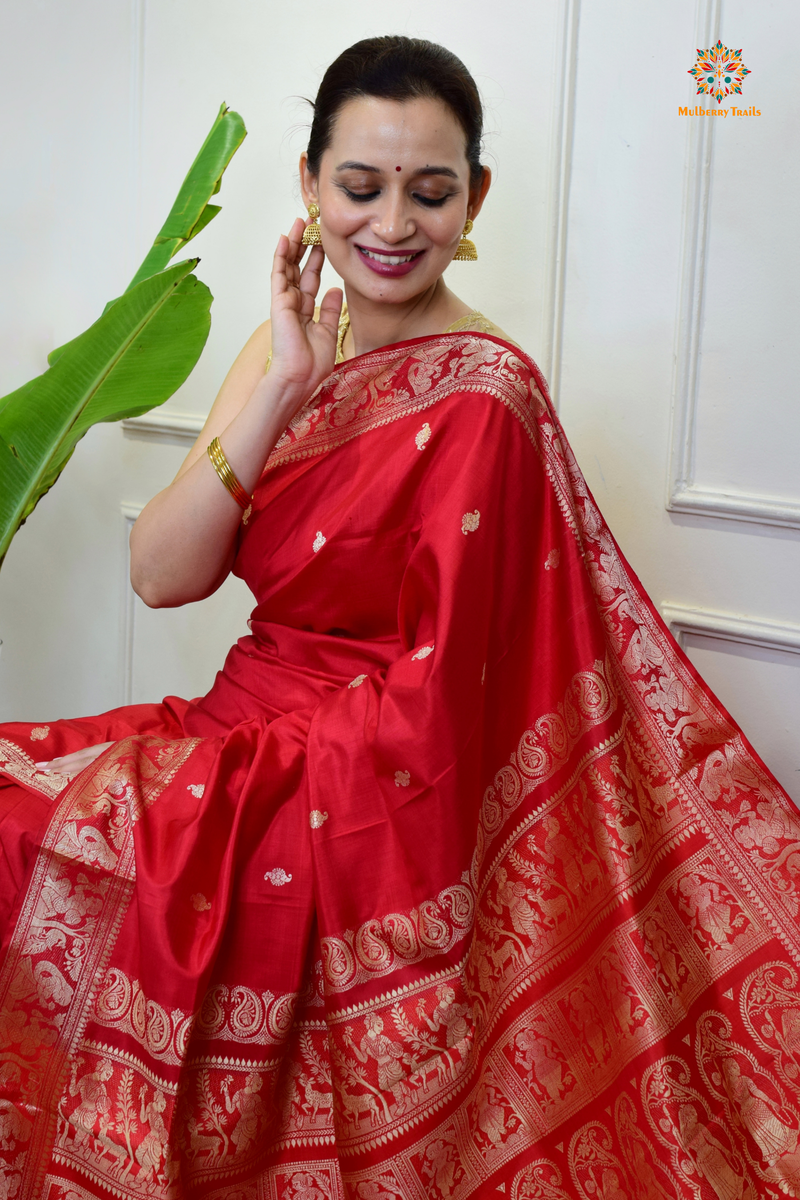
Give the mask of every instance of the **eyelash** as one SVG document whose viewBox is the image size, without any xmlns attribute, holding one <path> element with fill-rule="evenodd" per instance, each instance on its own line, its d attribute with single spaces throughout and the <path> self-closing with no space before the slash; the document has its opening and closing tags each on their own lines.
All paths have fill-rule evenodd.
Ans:
<svg viewBox="0 0 800 1200">
<path fill-rule="evenodd" d="M 413 197 L 424 206 L 432 208 L 441 207 L 450 198 L 451 194 L 448 194 L 440 198 L 434 198 L 426 197 L 418 194 Z M 342 189 L 348 198 L 353 201 L 359 203 L 367 203 L 373 200 L 379 193 L 375 191 L 371 193 L 363 194 L 355 193 L 351 191 L 346 187 L 342 185 Z"/>
</svg>

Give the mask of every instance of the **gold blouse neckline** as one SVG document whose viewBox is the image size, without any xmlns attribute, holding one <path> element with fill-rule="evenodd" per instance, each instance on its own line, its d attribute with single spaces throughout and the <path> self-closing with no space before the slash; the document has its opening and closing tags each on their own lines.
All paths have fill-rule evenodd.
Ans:
<svg viewBox="0 0 800 1200">
<path fill-rule="evenodd" d="M 501 334 L 495 325 L 476 309 L 458 319 L 445 329 L 442 333 L 452 333 L 470 330 L 492 334 Z M 343 351 L 343 343 L 350 325 L 349 315 L 346 302 L 343 306 L 338 326 L 335 365 L 346 362 Z M 272 360 L 272 351 L 270 350 L 265 365 L 265 373 L 269 370 Z"/>
<path fill-rule="evenodd" d="M 445 329 L 443 333 L 452 333 L 473 330 L 488 333 L 494 332 L 495 327 L 479 310 L 474 310 L 458 319 Z M 343 350 L 343 343 L 350 325 L 349 315 L 346 303 L 343 304 L 338 327 L 335 363 L 339 364 L 345 361 Z"/>
</svg>

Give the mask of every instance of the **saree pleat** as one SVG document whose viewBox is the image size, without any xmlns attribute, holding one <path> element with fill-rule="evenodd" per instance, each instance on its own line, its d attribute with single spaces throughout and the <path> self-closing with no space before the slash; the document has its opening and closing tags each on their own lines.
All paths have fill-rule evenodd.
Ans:
<svg viewBox="0 0 800 1200">
<path fill-rule="evenodd" d="M 800 1195 L 800 1032 L 798 902 L 800 823 L 794 807 L 676 645 L 616 546 L 577 469 L 535 363 L 499 338 L 471 331 L 401 343 L 341 365 L 293 422 L 268 459 L 234 564 L 257 598 L 248 635 L 234 646 L 207 697 L 130 707 L 82 720 L 9 725 L 0 730 L 0 915 L 7 918 L 0 982 L 0 1194 L 17 1200 L 202 1196 L 230 1200 L 445 1200 L 504 1194 L 514 1200 L 709 1200 Z M 106 741 L 113 744 L 72 780 L 35 764 Z"/>
</svg>

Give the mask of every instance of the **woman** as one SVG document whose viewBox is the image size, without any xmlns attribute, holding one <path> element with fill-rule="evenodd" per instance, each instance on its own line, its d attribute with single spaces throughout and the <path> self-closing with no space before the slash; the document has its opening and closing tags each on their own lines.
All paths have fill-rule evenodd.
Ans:
<svg viewBox="0 0 800 1200">
<path fill-rule="evenodd" d="M 6 1196 L 368 1198 L 588 1196 L 581 1181 L 614 1176 L 620 1194 L 642 1195 L 628 1152 L 630 1127 L 652 1174 L 689 1198 L 700 1185 L 680 1114 L 690 1108 L 704 1128 L 725 1125 L 721 1094 L 697 1066 L 698 1018 L 710 1008 L 723 1012 L 730 1040 L 770 1063 L 788 1111 L 798 1100 L 791 1055 L 776 1034 L 792 1018 L 800 828 L 793 807 L 677 649 L 617 549 L 572 459 L 534 362 L 444 285 L 450 259 L 475 253 L 468 236 L 490 184 L 479 157 L 482 112 L 473 80 L 458 59 L 429 43 L 389 37 L 359 43 L 334 62 L 321 84 L 300 182 L 311 216 L 280 239 L 273 266 L 271 323 L 254 333 L 227 378 L 202 435 L 174 483 L 145 509 L 132 535 L 133 586 L 152 605 L 178 605 L 210 594 L 233 569 L 256 593 L 250 636 L 236 644 L 206 698 L 125 708 L 90 719 L 4 727 L 1 840 L 5 852 L 0 1152 Z M 781 1163 L 765 1163 L 740 1122 L 725 1126 L 740 1195 L 775 1194 Z M 313 312 L 324 251 L 346 284 L 347 313 L 333 288 Z"/>
</svg>

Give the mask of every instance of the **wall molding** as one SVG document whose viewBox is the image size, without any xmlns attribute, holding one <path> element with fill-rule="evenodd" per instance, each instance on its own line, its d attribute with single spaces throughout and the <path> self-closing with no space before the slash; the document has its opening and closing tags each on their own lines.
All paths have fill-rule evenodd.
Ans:
<svg viewBox="0 0 800 1200">
<path fill-rule="evenodd" d="M 130 13 L 130 32 L 131 60 L 130 64 L 129 139 L 130 184 L 128 191 L 131 208 L 128 225 L 130 270 L 131 278 L 138 267 L 142 256 L 140 252 L 142 240 L 141 215 L 142 209 L 142 189 L 144 98 L 145 16 L 145 0 L 131 0 Z"/>
<path fill-rule="evenodd" d="M 199 435 L 206 420 L 204 415 L 165 411 L 155 409 L 139 417 L 123 419 L 122 424 L 124 434 L 129 437 L 167 442 L 193 443 Z"/>
<path fill-rule="evenodd" d="M 744 616 L 666 603 L 661 606 L 662 616 L 683 649 L 686 634 L 711 637 L 773 650 L 800 654 L 800 624 L 793 624 L 763 621 Z"/>
<path fill-rule="evenodd" d="M 121 555 L 122 585 L 121 589 L 122 609 L 120 622 L 121 636 L 121 674 L 119 686 L 120 702 L 123 706 L 132 704 L 134 644 L 136 628 L 136 596 L 130 583 L 130 564 L 129 541 L 132 528 L 144 505 L 124 502 L 120 506 L 122 518 L 122 538 Z"/>
<path fill-rule="evenodd" d="M 580 5 L 580 0 L 561 0 L 559 11 L 560 28 L 557 35 L 554 80 L 554 104 L 549 171 L 550 186 L 547 221 L 548 236 L 544 276 L 542 346 L 542 366 L 554 403 L 557 408 L 560 384 L 565 299 L 570 185 L 574 135 Z"/>
<path fill-rule="evenodd" d="M 695 481 L 699 371 L 702 348 L 704 297 L 707 267 L 709 220 L 716 121 L 699 119 L 687 121 L 687 144 L 680 284 L 676 330 L 671 451 L 666 508 L 672 511 L 800 529 L 800 497 L 762 495 L 737 489 L 716 489 L 697 485 Z M 719 36 L 722 0 L 698 0 L 696 47 L 712 46 Z"/>
</svg>

